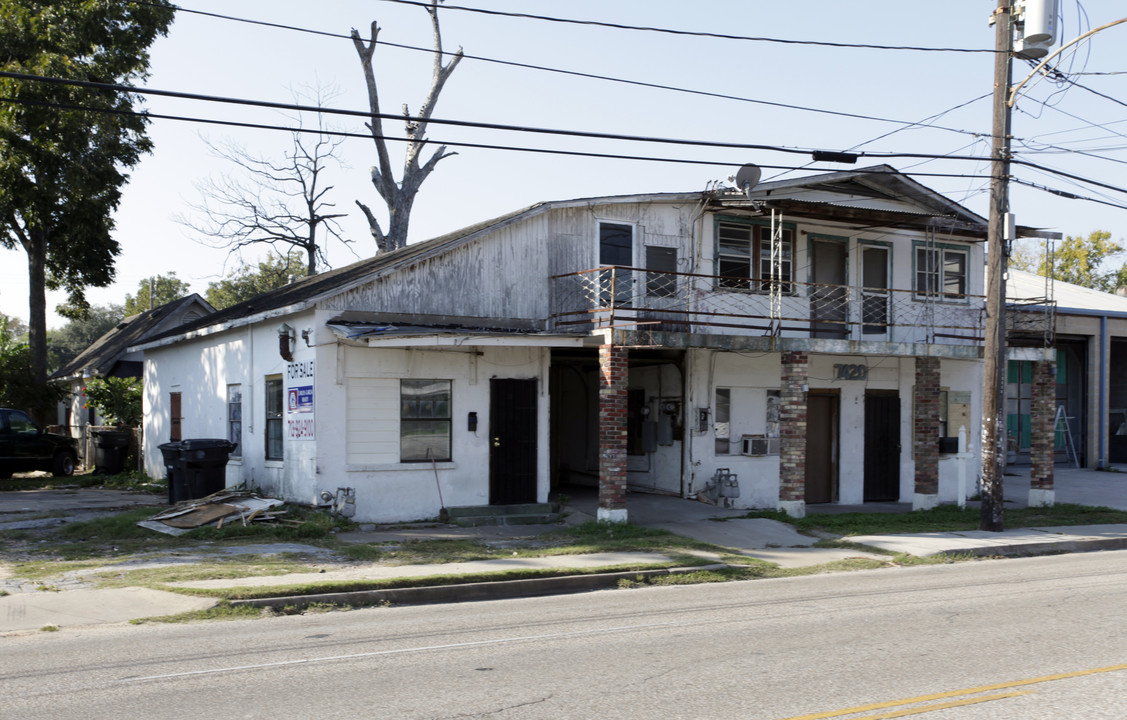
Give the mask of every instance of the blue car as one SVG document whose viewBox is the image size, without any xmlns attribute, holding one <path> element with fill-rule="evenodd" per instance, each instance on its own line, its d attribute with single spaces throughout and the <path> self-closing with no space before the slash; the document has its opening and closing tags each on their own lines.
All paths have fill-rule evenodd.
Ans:
<svg viewBox="0 0 1127 720">
<path fill-rule="evenodd" d="M 57 476 L 70 476 L 74 473 L 77 459 L 76 444 L 72 438 L 46 432 L 32 421 L 25 411 L 0 408 L 0 478 L 10 478 L 13 473 L 40 470 L 48 471 Z"/>
</svg>

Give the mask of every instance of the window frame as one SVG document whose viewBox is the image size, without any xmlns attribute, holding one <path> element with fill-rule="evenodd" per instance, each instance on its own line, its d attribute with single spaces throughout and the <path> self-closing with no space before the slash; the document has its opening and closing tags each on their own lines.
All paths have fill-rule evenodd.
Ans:
<svg viewBox="0 0 1127 720">
<path fill-rule="evenodd" d="M 227 409 L 227 439 L 236 445 L 229 455 L 233 459 L 241 459 L 243 454 L 242 429 L 243 422 L 242 415 L 242 388 L 241 383 L 229 383 L 227 387 L 226 405 Z M 233 401 L 233 391 L 236 395 Z"/>
<path fill-rule="evenodd" d="M 769 294 L 772 288 L 770 248 L 772 227 L 769 222 L 721 217 L 717 217 L 715 228 L 715 289 L 730 292 L 743 292 L 755 294 Z M 780 265 L 783 269 L 780 285 L 782 294 L 793 296 L 796 292 L 795 282 L 796 246 L 797 226 L 793 223 L 782 223 L 784 253 Z M 747 242 L 747 255 L 731 252 L 725 253 L 723 245 L 726 240 L 730 246 L 737 242 Z M 747 265 L 747 276 L 725 273 L 723 267 L 725 262 L 739 266 Z M 733 229 L 746 230 L 748 238 L 722 238 L 722 229 Z"/>
<path fill-rule="evenodd" d="M 915 242 L 914 246 L 913 263 L 913 295 L 916 300 L 927 299 L 936 299 L 947 302 L 969 302 L 970 286 L 970 250 L 969 246 L 938 243 Z M 948 256 L 958 256 L 962 262 L 960 272 L 949 272 L 948 267 L 950 261 Z M 962 285 L 957 293 L 947 289 L 952 277 Z M 936 258 L 933 264 L 926 260 L 930 254 Z"/>
<path fill-rule="evenodd" d="M 677 247 L 653 245 L 644 246 L 646 274 L 646 296 L 653 298 L 668 298 L 677 296 L 679 283 L 677 273 L 679 255 Z M 660 267 L 654 265 L 668 265 L 667 260 L 671 260 L 671 268 Z"/>
<path fill-rule="evenodd" d="M 731 455 L 731 388 L 719 388 L 714 388 L 713 424 L 714 436 L 714 455 Z"/>
<path fill-rule="evenodd" d="M 284 461 L 284 411 L 285 391 L 283 378 L 282 374 L 264 376 L 264 460 L 269 461 Z M 272 391 L 275 387 L 276 410 L 272 409 Z M 277 450 L 276 454 L 272 452 L 271 443 L 272 439 L 276 442 Z"/>
<path fill-rule="evenodd" d="M 400 382 L 399 395 L 399 439 L 400 443 L 399 458 L 401 463 L 449 462 L 453 460 L 452 448 L 453 414 L 453 380 L 442 378 L 401 378 Z M 418 428 L 427 423 L 433 427 L 445 427 L 445 453 L 443 457 L 421 456 L 409 456 L 405 451 L 404 443 L 407 437 L 406 431 L 408 427 Z M 439 399 L 430 400 L 436 405 L 429 412 L 420 406 L 421 401 L 408 402 L 404 390 L 409 386 L 421 387 L 440 383 L 445 384 L 445 400 Z"/>
</svg>

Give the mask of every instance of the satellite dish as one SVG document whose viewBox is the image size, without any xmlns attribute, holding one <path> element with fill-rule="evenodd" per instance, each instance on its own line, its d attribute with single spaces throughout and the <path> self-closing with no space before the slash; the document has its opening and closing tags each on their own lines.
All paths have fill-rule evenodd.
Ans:
<svg viewBox="0 0 1127 720">
<path fill-rule="evenodd" d="M 744 164 L 730 180 L 734 183 L 737 188 L 741 190 L 750 197 L 750 192 L 759 182 L 762 172 L 760 168 L 754 164 Z"/>
</svg>

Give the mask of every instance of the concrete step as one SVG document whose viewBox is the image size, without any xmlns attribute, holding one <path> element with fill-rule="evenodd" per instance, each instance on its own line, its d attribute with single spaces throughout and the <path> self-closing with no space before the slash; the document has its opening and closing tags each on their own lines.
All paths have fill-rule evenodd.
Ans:
<svg viewBox="0 0 1127 720">
<path fill-rule="evenodd" d="M 445 507 L 446 521 L 465 527 L 496 525 L 511 525 L 544 524 L 558 522 L 562 515 L 550 503 L 534 503 L 530 504 Z"/>
</svg>

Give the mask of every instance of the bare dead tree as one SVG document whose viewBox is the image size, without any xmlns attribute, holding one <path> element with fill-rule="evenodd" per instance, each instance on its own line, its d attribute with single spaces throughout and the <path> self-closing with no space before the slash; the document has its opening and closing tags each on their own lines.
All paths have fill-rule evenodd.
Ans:
<svg viewBox="0 0 1127 720">
<path fill-rule="evenodd" d="M 291 134 L 291 147 L 278 160 L 262 157 L 231 141 L 216 144 L 204 139 L 214 155 L 235 165 L 235 172 L 202 181 L 196 185 L 203 198 L 202 202 L 190 205 L 195 215 L 177 216 L 175 220 L 192 229 L 211 247 L 226 247 L 234 255 L 253 245 L 269 245 L 282 257 L 287 257 L 290 250 L 299 249 L 306 254 L 308 275 L 316 274 L 318 266 L 327 267 L 323 237 L 332 238 L 347 245 L 354 241 L 345 238 L 337 220 L 347 214 L 332 212 L 336 205 L 327 199 L 334 187 L 325 182 L 327 165 L 340 163 L 337 154 L 344 139 L 327 134 L 318 113 L 316 131 L 306 132 L 301 125 L 301 117 L 296 118 L 298 130 Z M 315 92 L 318 108 L 323 107 L 328 98 L 318 88 Z"/>
<path fill-rule="evenodd" d="M 434 41 L 433 74 L 429 91 L 416 116 L 412 117 L 405 103 L 402 109 L 406 124 L 406 151 L 401 182 L 396 182 L 383 130 L 373 59 L 379 28 L 376 22 L 372 21 L 370 42 L 365 43 L 356 29 L 352 29 L 351 36 L 362 66 L 367 87 L 371 116 L 370 122 L 366 123 L 376 147 L 379 165 L 371 168 L 371 180 L 376 190 L 386 204 L 388 212 L 388 226 L 386 234 L 370 208 L 358 200 L 356 202 L 367 218 L 372 235 L 380 252 L 388 252 L 406 245 L 411 209 L 420 186 L 443 158 L 456 154 L 448 151 L 445 145 L 439 147 L 424 164 L 420 165 L 419 157 L 427 142 L 425 135 L 428 123 L 446 81 L 464 56 L 461 47 L 444 66 L 441 35 L 438 17 L 438 0 L 431 0 L 430 6 L 426 8 L 431 17 Z"/>
</svg>

